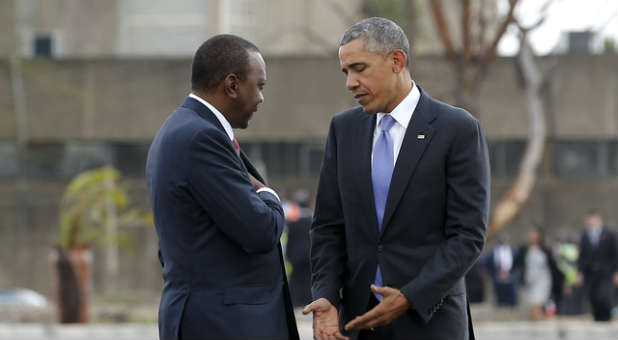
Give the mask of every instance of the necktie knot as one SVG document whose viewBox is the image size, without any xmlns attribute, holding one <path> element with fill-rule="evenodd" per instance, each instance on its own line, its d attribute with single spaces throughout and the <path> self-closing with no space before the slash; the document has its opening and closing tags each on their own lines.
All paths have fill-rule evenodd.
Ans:
<svg viewBox="0 0 618 340">
<path fill-rule="evenodd" d="M 396 122 L 394 118 L 389 114 L 387 114 L 382 117 L 382 118 L 379 125 L 382 130 L 382 131 L 389 132 L 392 127 L 395 123 Z"/>
</svg>

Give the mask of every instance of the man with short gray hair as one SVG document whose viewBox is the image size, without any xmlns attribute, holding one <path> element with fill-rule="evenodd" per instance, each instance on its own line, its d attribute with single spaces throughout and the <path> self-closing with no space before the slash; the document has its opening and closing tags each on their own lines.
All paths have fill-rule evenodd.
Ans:
<svg viewBox="0 0 618 340">
<path fill-rule="evenodd" d="M 346 77 L 346 85 L 360 105 L 337 115 L 331 121 L 317 194 L 314 218 L 311 230 L 312 284 L 313 302 L 305 308 L 304 314 L 313 313 L 314 336 L 318 339 L 425 339 L 434 338 L 465 339 L 473 337 L 463 277 L 478 257 L 485 244 L 489 202 L 489 166 L 486 143 L 480 122 L 466 111 L 433 99 L 412 80 L 409 70 L 409 42 L 398 24 L 383 18 L 368 18 L 354 25 L 345 32 L 338 49 L 341 68 Z"/>
</svg>

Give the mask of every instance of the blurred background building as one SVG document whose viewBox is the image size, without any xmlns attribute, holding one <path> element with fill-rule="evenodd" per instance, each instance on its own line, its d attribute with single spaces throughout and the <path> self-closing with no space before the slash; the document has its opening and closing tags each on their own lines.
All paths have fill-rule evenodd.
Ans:
<svg viewBox="0 0 618 340">
<path fill-rule="evenodd" d="M 443 49 L 435 36 L 427 3 L 423 1 L 412 1 L 409 9 L 398 5 L 393 1 L 342 0 L 338 1 L 326 0 L 293 1 L 279 0 L 183 0 L 173 1 L 117 0 L 102 1 L 90 0 L 23 0 L 19 1 L 5 0 L 3 14 L 3 41 L 22 57 L 41 56 L 59 58 L 90 58 L 113 57 L 129 58 L 176 57 L 191 57 L 204 38 L 222 32 L 240 35 L 255 43 L 266 56 L 312 55 L 330 55 L 337 45 L 340 33 L 353 23 L 365 12 L 375 10 L 385 11 L 406 20 L 407 29 L 417 37 L 414 49 L 419 54 L 438 53 Z M 457 3 L 451 1 L 444 3 L 448 19 L 454 19 L 458 14 Z M 497 9 L 495 2 L 488 2 L 485 11 L 488 17 L 495 17 Z M 415 13 L 405 16 L 401 12 Z"/>
<path fill-rule="evenodd" d="M 0 5 L 0 235 L 0 287 L 29 287 L 50 295 L 50 282 L 40 279 L 49 273 L 47 256 L 57 237 L 59 200 L 68 181 L 83 170 L 111 164 L 128 177 L 129 190 L 142 207 L 148 208 L 144 169 L 147 150 L 157 129 L 190 91 L 190 59 L 200 43 L 212 35 L 223 32 L 238 34 L 254 42 L 266 57 L 268 76 L 264 102 L 247 129 L 238 133 L 241 146 L 264 171 L 272 185 L 283 193 L 302 186 L 314 191 L 321 164 L 324 143 L 330 119 L 335 114 L 356 104 L 345 88 L 336 53 L 340 36 L 348 26 L 364 16 L 371 4 L 391 2 L 308 0 L 186 0 L 168 1 L 124 0 L 1 0 Z M 567 32 L 552 54 L 539 59 L 540 65 L 552 70 L 542 89 L 547 118 L 548 140 L 532 196 L 509 228 L 512 241 L 523 242 L 524 230 L 534 223 L 545 226 L 550 237 L 562 227 L 574 232 L 581 229 L 585 211 L 596 207 L 610 226 L 618 225 L 618 60 L 615 50 L 599 48 L 595 31 Z M 492 192 L 495 204 L 516 175 L 529 131 L 525 92 L 522 88 L 516 63 L 512 57 L 499 57 L 482 88 L 477 115 L 483 122 L 489 142 L 493 181 Z M 413 39 L 412 76 L 419 84 L 436 98 L 452 103 L 452 70 L 443 54 L 427 1 L 409 1 L 411 8 L 389 8 Z M 94 292 L 111 287 L 118 290 L 159 292 L 161 284 L 156 235 L 150 228 L 132 230 L 137 241 L 130 251 L 122 251 L 118 278 L 107 285 L 103 265 L 94 265 Z M 448 20 L 458 20 L 458 5 L 454 0 L 443 3 Z M 499 15 L 495 2 L 485 1 L 487 18 Z"/>
</svg>

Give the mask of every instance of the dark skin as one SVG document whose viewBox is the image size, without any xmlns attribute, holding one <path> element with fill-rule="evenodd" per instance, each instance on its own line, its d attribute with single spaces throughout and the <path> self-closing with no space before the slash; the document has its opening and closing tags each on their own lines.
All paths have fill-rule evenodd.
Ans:
<svg viewBox="0 0 618 340">
<path fill-rule="evenodd" d="M 345 330 L 354 330 L 371 329 L 390 324 L 397 318 L 407 310 L 412 308 L 412 305 L 402 293 L 397 289 L 389 287 L 379 287 L 371 284 L 370 290 L 374 293 L 382 296 L 382 301 L 369 311 L 362 315 L 355 318 L 344 326 Z M 304 307 L 303 314 L 308 314 L 312 312 L 314 317 L 313 323 L 314 335 L 314 339 L 325 339 L 348 340 L 349 338 L 343 335 L 339 330 L 338 315 L 337 309 L 325 298 L 321 298 Z"/>
<path fill-rule="evenodd" d="M 372 309 L 364 314 L 355 318 L 347 324 L 345 326 L 345 330 L 364 329 L 373 328 L 390 324 L 397 318 L 407 310 L 412 308 L 412 305 L 406 297 L 397 289 L 389 287 L 379 287 L 371 284 L 371 291 L 374 293 L 382 296 L 382 301 Z"/>
<path fill-rule="evenodd" d="M 262 103 L 264 99 L 262 92 L 266 81 L 266 76 L 265 63 L 260 53 L 253 51 L 248 51 L 248 62 L 246 75 L 242 78 L 233 73 L 228 74 L 215 88 L 207 91 L 198 89 L 192 90 L 196 95 L 206 100 L 221 112 L 233 128 L 246 129 L 253 114 L 258 109 L 258 105 Z M 251 183 L 256 190 L 265 186 L 259 181 L 250 174 Z"/>
<path fill-rule="evenodd" d="M 352 94 L 367 114 L 374 114 L 380 112 L 390 113 L 410 92 L 412 85 L 411 77 L 406 66 L 407 56 L 402 50 L 395 50 L 384 56 L 376 52 L 366 50 L 363 39 L 356 39 L 340 47 L 339 56 L 341 68 L 346 77 L 346 87 Z M 412 303 L 396 288 L 371 285 L 370 290 L 383 297 L 382 301 L 372 309 L 364 314 L 357 317 L 345 325 L 345 330 L 354 330 L 369 329 L 390 324 L 407 310 L 413 308 Z M 314 339 L 332 339 L 343 340 L 348 338 L 342 335 L 339 329 L 338 313 L 337 308 L 324 298 L 320 298 L 310 304 L 303 310 L 304 314 L 313 313 L 313 321 Z"/>
</svg>

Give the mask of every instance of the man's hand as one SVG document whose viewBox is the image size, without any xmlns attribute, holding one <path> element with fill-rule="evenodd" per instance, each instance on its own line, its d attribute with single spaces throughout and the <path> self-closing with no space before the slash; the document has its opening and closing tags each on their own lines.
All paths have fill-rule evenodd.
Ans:
<svg viewBox="0 0 618 340">
<path fill-rule="evenodd" d="M 355 318 L 346 325 L 345 326 L 345 330 L 361 329 L 367 329 L 387 325 L 391 323 L 408 309 L 412 307 L 412 306 L 408 299 L 397 289 L 389 287 L 379 287 L 371 284 L 371 291 L 382 296 L 382 301 L 372 309 L 364 314 Z"/>
<path fill-rule="evenodd" d="M 249 174 L 250 179 L 253 186 L 255 190 L 257 190 L 263 187 L 265 187 L 265 185 L 255 178 L 253 175 Z"/>
<path fill-rule="evenodd" d="M 325 339 L 348 340 L 348 337 L 343 336 L 339 330 L 338 315 L 337 309 L 325 298 L 321 298 L 304 307 L 303 314 L 306 314 L 313 312 L 313 323 L 314 339 L 320 340 Z"/>
<path fill-rule="evenodd" d="M 618 272 L 614 273 L 613 277 L 613 281 L 614 285 L 616 285 L 618 288 Z"/>
</svg>

